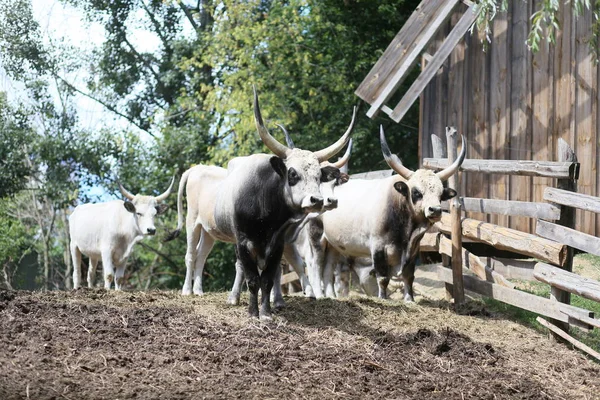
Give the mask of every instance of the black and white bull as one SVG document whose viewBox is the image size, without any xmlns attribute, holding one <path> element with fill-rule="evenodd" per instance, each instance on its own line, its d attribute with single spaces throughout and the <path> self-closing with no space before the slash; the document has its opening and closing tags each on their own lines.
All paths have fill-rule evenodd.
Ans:
<svg viewBox="0 0 600 400">
<path fill-rule="evenodd" d="M 413 171 L 405 167 L 397 156 L 391 153 L 381 127 L 380 138 L 383 155 L 388 165 L 399 174 L 387 178 L 370 180 L 352 180 L 336 189 L 339 204 L 336 209 L 323 214 L 320 218 L 323 224 L 323 240 L 330 255 L 327 262 L 335 263 L 336 255 L 351 257 L 369 257 L 375 270 L 380 298 L 387 298 L 387 287 L 391 276 L 400 276 L 404 284 L 404 301 L 413 301 L 413 288 L 415 261 L 420 240 L 424 234 L 442 216 L 441 201 L 449 199 L 456 195 L 455 191 L 444 186 L 443 182 L 456 173 L 465 158 L 466 152 L 464 137 L 462 139 L 462 149 L 456 161 L 445 169 L 436 173 L 425 169 Z M 326 262 L 322 256 L 321 262 Z"/>
<path fill-rule="evenodd" d="M 206 259 L 216 240 L 236 243 L 236 269 L 244 271 L 250 294 L 249 314 L 269 319 L 271 315 L 270 295 L 273 284 L 273 278 L 282 257 L 285 232 L 291 221 L 298 221 L 308 213 L 322 210 L 323 200 L 319 186 L 322 180 L 329 179 L 328 175 L 337 171 L 336 167 L 320 168 L 320 162 L 329 159 L 346 145 L 353 127 L 355 116 L 345 134 L 333 145 L 315 152 L 289 148 L 279 143 L 268 131 L 263 122 L 256 92 L 254 90 L 254 111 L 257 130 L 263 142 L 275 155 L 258 154 L 235 158 L 230 161 L 227 169 L 211 166 L 196 166 L 185 172 L 180 182 L 178 196 L 178 227 L 167 239 L 175 238 L 183 227 L 183 209 L 182 200 L 184 189 L 187 195 L 188 209 L 186 221 L 187 239 L 186 264 L 186 275 L 182 294 L 202 294 L 202 273 Z M 258 307 L 258 289 L 262 292 L 260 314 Z"/>
<path fill-rule="evenodd" d="M 345 153 L 341 158 L 334 162 L 325 161 L 321 162 L 321 168 L 330 172 L 322 176 L 320 188 L 324 201 L 321 211 L 311 213 L 304 219 L 300 225 L 295 227 L 295 233 L 291 239 L 284 244 L 283 257 L 294 269 L 299 278 L 306 297 L 315 298 L 322 298 L 320 282 L 317 288 L 310 277 L 313 261 L 307 234 L 315 219 L 321 214 L 337 207 L 338 201 L 334 192 L 336 187 L 348 181 L 349 177 L 344 169 L 349 161 L 352 148 L 352 139 L 350 139 Z M 238 304 L 244 278 L 242 269 L 237 269 L 234 283 L 228 300 L 229 304 Z M 283 307 L 285 303 L 281 287 L 281 271 L 279 267 L 274 278 L 273 298 L 276 307 Z M 292 150 L 295 146 L 287 131 L 283 126 L 279 125 L 284 132 L 288 146 Z"/>
<path fill-rule="evenodd" d="M 133 195 L 119 183 L 119 188 L 126 201 L 118 200 L 96 204 L 86 204 L 77 206 L 69 218 L 70 248 L 74 268 L 73 273 L 73 285 L 76 290 L 81 284 L 81 259 L 83 254 L 89 257 L 88 280 L 88 286 L 93 288 L 95 281 L 95 275 L 98 262 L 102 261 L 105 288 L 109 290 L 114 280 L 116 290 L 120 290 L 123 284 L 125 265 L 134 245 L 144 237 L 156 234 L 155 216 L 164 213 L 168 206 L 159 202 L 166 200 L 171 191 L 174 183 L 174 177 L 169 187 L 163 194 L 156 196 Z"/>
</svg>

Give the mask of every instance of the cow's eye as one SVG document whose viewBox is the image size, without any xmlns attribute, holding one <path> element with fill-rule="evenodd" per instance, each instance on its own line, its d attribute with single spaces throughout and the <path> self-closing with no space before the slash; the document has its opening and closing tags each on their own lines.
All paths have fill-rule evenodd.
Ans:
<svg viewBox="0 0 600 400">
<path fill-rule="evenodd" d="M 142 216 L 142 213 L 136 212 L 137 217 L 138 216 Z"/>
<path fill-rule="evenodd" d="M 290 186 L 294 186 L 296 184 L 300 181 L 300 177 L 294 168 L 289 168 L 288 173 L 288 182 Z"/>
<path fill-rule="evenodd" d="M 418 190 L 414 189 L 412 191 L 412 200 L 413 204 L 417 202 L 423 198 L 423 194 Z"/>
</svg>

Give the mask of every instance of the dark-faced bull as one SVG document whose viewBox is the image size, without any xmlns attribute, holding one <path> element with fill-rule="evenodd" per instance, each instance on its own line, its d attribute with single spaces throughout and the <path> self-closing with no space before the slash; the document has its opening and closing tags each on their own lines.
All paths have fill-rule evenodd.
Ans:
<svg viewBox="0 0 600 400">
<path fill-rule="evenodd" d="M 315 152 L 289 148 L 279 143 L 269 132 L 263 123 L 256 91 L 254 91 L 254 111 L 257 130 L 263 142 L 275 155 L 259 154 L 231 159 L 227 169 L 210 166 L 196 166 L 185 172 L 180 182 L 178 196 L 178 227 L 168 239 L 172 239 L 181 231 L 183 224 L 182 196 L 185 190 L 189 209 L 186 220 L 187 241 L 186 264 L 186 275 L 182 294 L 202 294 L 202 273 L 206 259 L 216 240 L 236 243 L 236 269 L 244 271 L 250 294 L 249 315 L 271 318 L 270 294 L 273 284 L 273 278 L 282 256 L 286 224 L 312 212 L 321 210 L 324 201 L 319 186 L 325 174 L 319 163 L 330 158 L 346 145 L 354 123 L 354 119 L 345 134 L 333 145 Z M 260 314 L 258 307 L 258 289 L 262 292 Z"/>
<path fill-rule="evenodd" d="M 81 286 L 81 262 L 82 254 L 89 257 L 88 280 L 88 286 L 93 287 L 95 280 L 95 275 L 98 262 L 102 261 L 105 288 L 109 290 L 114 280 L 116 290 L 120 290 L 123 284 L 125 265 L 134 245 L 144 237 L 156 234 L 155 216 L 164 213 L 169 206 L 159 203 L 166 199 L 170 193 L 174 183 L 174 177 L 167 191 L 158 196 L 133 195 L 119 183 L 119 188 L 126 201 L 118 200 L 96 204 L 86 204 L 77 206 L 69 218 L 70 248 L 74 268 L 73 275 L 73 285 L 75 289 Z"/>
<path fill-rule="evenodd" d="M 445 169 L 436 173 L 432 171 L 423 169 L 412 171 L 404 166 L 398 157 L 390 152 L 381 127 L 380 140 L 384 157 L 389 166 L 399 174 L 387 178 L 370 180 L 352 180 L 336 189 L 339 204 L 337 208 L 320 216 L 323 223 L 323 238 L 333 255 L 337 254 L 349 257 L 370 257 L 375 270 L 379 289 L 379 297 L 386 298 L 389 278 L 400 274 L 404 285 L 404 301 L 414 301 L 412 285 L 414 277 L 415 260 L 420 240 L 424 234 L 442 216 L 441 201 L 449 199 L 456 195 L 455 191 L 444 186 L 443 182 L 457 172 L 466 155 L 464 136 L 462 140 L 462 150 L 456 161 Z"/>
</svg>

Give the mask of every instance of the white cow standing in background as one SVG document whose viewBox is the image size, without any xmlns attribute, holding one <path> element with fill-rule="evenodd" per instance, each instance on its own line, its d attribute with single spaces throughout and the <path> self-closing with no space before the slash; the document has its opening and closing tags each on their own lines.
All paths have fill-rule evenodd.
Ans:
<svg viewBox="0 0 600 400">
<path fill-rule="evenodd" d="M 117 200 L 96 204 L 86 204 L 77 206 L 69 218 L 70 248 L 74 268 L 73 275 L 73 286 L 76 290 L 81 284 L 81 264 L 82 254 L 89 257 L 88 280 L 88 287 L 94 287 L 96 269 L 98 262 L 102 260 L 104 283 L 105 289 L 109 289 L 114 280 L 116 290 L 121 290 L 123 284 L 125 265 L 134 245 L 146 235 L 154 235 L 156 231 L 154 220 L 156 215 L 163 214 L 169 207 L 165 204 L 158 204 L 167 198 L 171 191 L 174 183 L 174 177 L 167 191 L 158 196 L 133 195 L 119 183 L 119 188 L 126 200 Z"/>
</svg>

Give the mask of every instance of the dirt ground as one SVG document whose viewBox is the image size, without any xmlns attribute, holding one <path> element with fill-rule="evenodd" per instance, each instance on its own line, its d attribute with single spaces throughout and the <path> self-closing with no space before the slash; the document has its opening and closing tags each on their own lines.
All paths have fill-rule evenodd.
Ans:
<svg viewBox="0 0 600 400">
<path fill-rule="evenodd" d="M 243 306 L 227 306 L 225 293 L 185 298 L 174 292 L 107 292 L 101 289 L 81 289 L 69 292 L 0 292 L 0 399 L 160 399 L 241 398 L 314 399 L 318 398 L 441 399 L 600 399 L 600 367 L 580 354 L 527 328 L 490 313 L 479 303 L 473 303 L 456 313 L 447 303 L 418 298 L 419 303 L 410 305 L 355 296 L 348 300 L 311 300 L 300 297 L 287 297 L 288 306 L 268 324 L 246 316 L 247 297 L 243 297 Z"/>
</svg>

